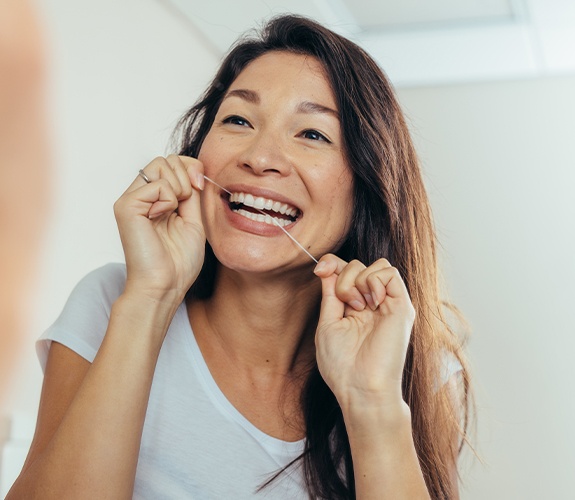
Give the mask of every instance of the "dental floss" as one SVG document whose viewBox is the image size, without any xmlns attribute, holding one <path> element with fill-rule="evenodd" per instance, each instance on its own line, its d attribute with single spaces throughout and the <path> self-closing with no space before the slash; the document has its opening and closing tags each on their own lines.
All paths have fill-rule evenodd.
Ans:
<svg viewBox="0 0 575 500">
<path fill-rule="evenodd" d="M 313 255 L 304 248 L 285 228 L 278 223 L 274 217 L 271 218 L 275 225 L 280 228 L 293 242 L 317 264 L 319 262 L 313 256 Z M 205 179 L 219 188 L 228 194 L 232 195 L 232 193 L 208 177 L 208 176 L 204 175 Z M 263 211 L 258 209 L 254 209 L 256 210 L 264 215 L 268 215 Z"/>
</svg>

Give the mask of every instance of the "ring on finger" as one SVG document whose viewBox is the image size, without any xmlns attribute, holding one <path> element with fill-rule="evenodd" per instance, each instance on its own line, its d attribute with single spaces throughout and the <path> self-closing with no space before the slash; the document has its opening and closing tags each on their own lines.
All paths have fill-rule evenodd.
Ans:
<svg viewBox="0 0 575 500">
<path fill-rule="evenodd" d="M 151 181 L 148 177 L 143 170 L 144 169 L 140 169 L 138 173 L 138 174 L 147 184 L 151 183 Z"/>
</svg>

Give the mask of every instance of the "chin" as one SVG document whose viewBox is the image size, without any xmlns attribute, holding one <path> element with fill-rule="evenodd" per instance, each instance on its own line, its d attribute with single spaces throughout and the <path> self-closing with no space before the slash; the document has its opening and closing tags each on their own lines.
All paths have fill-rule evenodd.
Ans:
<svg viewBox="0 0 575 500">
<path fill-rule="evenodd" d="M 257 246 L 238 245 L 233 247 L 229 246 L 216 248 L 212 245 L 212 248 L 217 259 L 221 266 L 235 272 L 260 274 L 265 273 L 283 272 L 291 268 L 295 271 L 300 270 L 302 266 L 309 266 L 314 263 L 305 255 L 301 252 L 287 248 L 278 249 L 264 248 Z"/>
<path fill-rule="evenodd" d="M 278 260 L 277 255 L 274 256 L 272 252 L 267 252 L 262 248 L 247 245 L 225 246 L 214 245 L 210 243 L 214 253 L 221 266 L 234 271 L 241 272 L 251 272 L 260 273 L 277 269 L 281 264 Z"/>
</svg>

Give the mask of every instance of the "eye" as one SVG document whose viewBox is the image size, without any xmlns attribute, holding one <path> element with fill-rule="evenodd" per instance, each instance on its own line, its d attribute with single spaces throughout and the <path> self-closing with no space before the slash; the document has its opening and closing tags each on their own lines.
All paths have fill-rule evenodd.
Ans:
<svg viewBox="0 0 575 500">
<path fill-rule="evenodd" d="M 240 116 L 236 115 L 232 115 L 227 117 L 222 120 L 223 123 L 227 124 L 227 123 L 240 126 L 251 127 L 251 124 L 245 119 Z"/>
<path fill-rule="evenodd" d="M 331 141 L 318 131 L 312 129 L 310 130 L 306 130 L 302 132 L 301 136 L 305 138 L 306 139 L 317 141 L 324 141 L 328 143 L 331 143 Z"/>
</svg>

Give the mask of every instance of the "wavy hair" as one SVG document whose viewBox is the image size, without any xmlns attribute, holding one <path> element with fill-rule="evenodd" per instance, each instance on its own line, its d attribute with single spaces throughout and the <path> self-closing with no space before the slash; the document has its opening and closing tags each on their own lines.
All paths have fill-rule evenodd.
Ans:
<svg viewBox="0 0 575 500">
<path fill-rule="evenodd" d="M 445 304 L 441 301 L 436 258 L 436 243 L 430 207 L 422 179 L 418 159 L 401 110 L 391 85 L 374 60 L 356 44 L 309 19 L 300 16 L 284 15 L 270 20 L 259 33 L 239 40 L 228 53 L 214 79 L 198 102 L 183 116 L 176 130 L 180 154 L 197 157 L 224 96 L 232 83 L 248 64 L 267 52 L 282 51 L 314 57 L 322 63 L 334 94 L 340 115 L 345 155 L 354 177 L 354 198 L 353 217 L 348 235 L 337 254 L 346 261 L 357 259 L 367 265 L 384 256 L 398 269 L 404 279 L 417 314 L 407 353 L 402 382 L 403 397 L 411 409 L 414 443 L 428 489 L 433 499 L 448 499 L 452 497 L 456 479 L 451 474 L 466 438 L 470 408 L 469 376 L 462 350 L 462 341 L 447 322 Z M 341 410 L 335 397 L 322 378 L 316 366 L 309 373 L 301 399 L 306 428 L 305 452 L 289 466 L 302 465 L 310 497 L 331 500 L 355 498 L 354 477 L 351 453 Z M 198 300 L 211 296 L 217 271 L 217 261 L 208 243 L 204 267 L 188 295 Z M 459 389 L 455 395 L 446 385 L 440 389 L 447 358 L 456 359 L 461 365 Z M 457 447 L 452 446 L 457 434 L 460 439 Z M 281 471 L 265 483 L 264 487 L 280 475 Z"/>
</svg>

